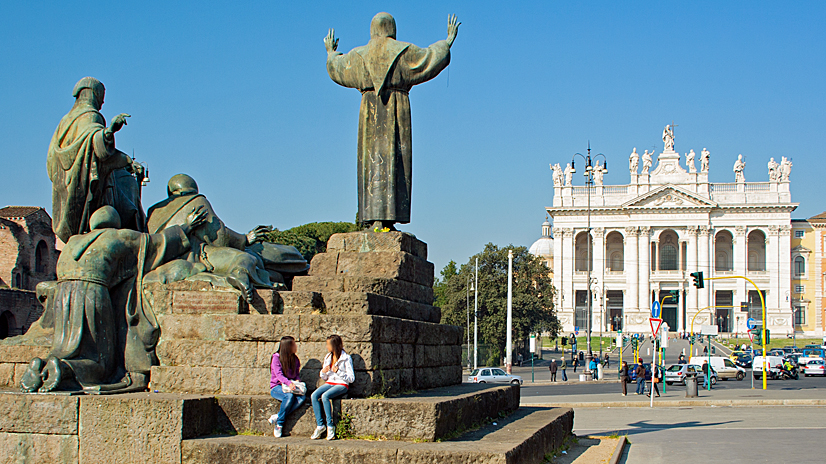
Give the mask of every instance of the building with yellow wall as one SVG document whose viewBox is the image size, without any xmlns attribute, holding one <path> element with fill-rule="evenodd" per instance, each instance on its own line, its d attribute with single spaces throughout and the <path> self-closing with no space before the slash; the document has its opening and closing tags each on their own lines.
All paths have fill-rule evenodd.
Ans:
<svg viewBox="0 0 826 464">
<path fill-rule="evenodd" d="M 789 298 L 793 315 L 795 331 L 799 334 L 805 335 L 820 336 L 824 334 L 824 324 L 826 320 L 824 313 L 823 289 L 824 285 L 824 245 L 826 226 L 826 212 L 808 219 L 792 219 L 791 256 L 791 275 L 792 283 Z"/>
</svg>

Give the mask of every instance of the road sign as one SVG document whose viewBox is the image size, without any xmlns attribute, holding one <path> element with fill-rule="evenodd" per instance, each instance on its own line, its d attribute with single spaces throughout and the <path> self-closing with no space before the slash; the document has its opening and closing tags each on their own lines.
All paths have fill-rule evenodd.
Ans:
<svg viewBox="0 0 826 464">
<path fill-rule="evenodd" d="M 750 331 L 752 329 L 756 326 L 756 322 L 757 322 L 754 318 L 749 318 L 747 321 L 747 327 Z"/>
<path fill-rule="evenodd" d="M 655 338 L 659 331 L 660 327 L 663 322 L 663 320 L 659 318 L 651 318 L 649 319 L 652 332 L 652 334 Z M 653 307 L 652 310 L 653 312 Z"/>
<path fill-rule="evenodd" d="M 703 325 L 702 324 L 700 334 L 706 336 L 714 336 L 718 335 L 718 326 L 716 325 Z"/>
<path fill-rule="evenodd" d="M 536 351 L 536 337 L 535 333 L 530 335 L 530 340 L 529 349 L 531 353 L 535 353 Z"/>
<path fill-rule="evenodd" d="M 579 327 L 577 327 L 579 326 L 575 327 L 575 332 L 574 330 L 575 335 L 578 335 L 579 331 Z"/>
<path fill-rule="evenodd" d="M 751 345 L 754 341 L 754 336 L 755 334 L 753 332 L 749 331 L 748 333 Z"/>
<path fill-rule="evenodd" d="M 652 303 L 651 310 L 651 318 L 653 319 L 657 319 L 660 317 L 661 309 L 660 304 L 657 300 Z"/>
</svg>

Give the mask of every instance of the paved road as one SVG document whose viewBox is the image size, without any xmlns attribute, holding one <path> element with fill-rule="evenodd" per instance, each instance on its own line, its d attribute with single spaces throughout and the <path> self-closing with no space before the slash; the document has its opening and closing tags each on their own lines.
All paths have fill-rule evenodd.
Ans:
<svg viewBox="0 0 826 464">
<path fill-rule="evenodd" d="M 574 432 L 579 435 L 620 433 L 627 434 L 630 443 L 621 461 L 629 464 L 671 462 L 715 462 L 738 463 L 773 462 L 824 463 L 824 454 L 819 445 L 826 430 L 823 420 L 826 407 L 785 407 L 660 408 L 579 408 L 575 410 Z"/>
</svg>

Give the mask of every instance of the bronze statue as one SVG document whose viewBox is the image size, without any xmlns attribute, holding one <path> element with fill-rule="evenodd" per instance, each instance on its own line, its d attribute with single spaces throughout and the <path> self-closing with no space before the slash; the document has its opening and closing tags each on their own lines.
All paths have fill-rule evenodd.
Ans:
<svg viewBox="0 0 826 464">
<path fill-rule="evenodd" d="M 327 69 L 332 80 L 343 86 L 358 89 L 362 94 L 358 134 L 358 221 L 372 229 L 386 227 L 394 230 L 393 223 L 410 223 L 412 172 L 412 149 L 410 103 L 408 94 L 412 87 L 436 77 L 450 62 L 450 49 L 457 35 L 459 24 L 455 16 L 448 16 L 448 38 L 425 48 L 396 40 L 396 26 L 394 18 L 389 13 L 379 13 L 371 21 L 371 38 L 367 45 L 356 48 L 346 54 L 337 52 L 338 41 L 332 28 L 324 40 L 327 51 Z"/>
<path fill-rule="evenodd" d="M 187 235 L 205 223 L 208 214 L 203 208 L 189 207 L 185 223 L 180 226 L 173 226 L 153 235 L 121 228 L 118 212 L 109 205 L 100 208 L 88 219 L 92 232 L 71 236 L 63 249 L 57 264 L 58 280 L 43 317 L 54 327 L 53 347 L 47 360 L 34 358 L 22 378 L 21 387 L 26 392 L 47 392 L 60 389 L 72 389 L 69 383 L 73 380 L 86 391 L 136 391 L 145 389 L 148 383 L 150 367 L 157 363 L 154 349 L 159 336 L 159 327 L 151 307 L 143 299 L 143 275 L 190 249 Z"/>
<path fill-rule="evenodd" d="M 116 116 L 108 128 L 100 111 L 104 102 L 105 88 L 99 80 L 86 76 L 76 84 L 72 94 L 76 100 L 70 112 L 62 118 L 50 143 L 47 159 L 47 171 L 53 185 L 52 202 L 53 230 L 63 242 L 67 242 L 71 236 L 90 232 L 89 219 L 92 213 L 104 205 L 114 206 L 122 219 L 122 227 L 145 232 L 145 218 L 140 199 L 139 179 L 143 178 L 144 168 L 116 148 L 114 135 L 125 125 L 128 114 L 122 113 Z"/>
<path fill-rule="evenodd" d="M 217 216 L 207 198 L 199 192 L 197 184 L 193 178 L 182 173 L 172 177 L 168 184 L 168 198 L 149 208 L 147 225 L 150 233 L 158 233 L 172 226 L 185 224 L 189 210 L 194 206 L 203 209 L 207 216 L 206 224 L 190 236 L 191 248 L 181 255 L 179 260 L 168 263 L 147 276 L 148 281 L 167 283 L 194 277 L 199 274 L 206 273 L 225 278 L 227 283 L 242 292 L 248 303 L 253 299 L 253 287 L 285 289 L 285 275 L 288 279 L 309 270 L 307 262 L 295 247 L 260 242 L 272 228 L 260 225 L 245 235 L 232 230 Z M 205 279 L 214 281 L 202 275 Z"/>
</svg>

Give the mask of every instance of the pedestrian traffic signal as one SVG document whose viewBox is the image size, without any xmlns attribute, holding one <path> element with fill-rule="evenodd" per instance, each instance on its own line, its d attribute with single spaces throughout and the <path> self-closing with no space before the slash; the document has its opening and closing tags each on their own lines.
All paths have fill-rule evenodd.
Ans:
<svg viewBox="0 0 826 464">
<path fill-rule="evenodd" d="M 567 338 L 562 336 L 561 341 L 562 346 L 566 346 L 567 344 Z"/>
<path fill-rule="evenodd" d="M 768 329 L 765 330 L 766 338 L 765 336 L 766 340 L 765 343 L 768 344 L 769 344 L 771 340 L 770 337 L 770 330 Z"/>
<path fill-rule="evenodd" d="M 704 288 L 704 279 L 702 270 L 697 272 L 691 273 L 690 275 L 693 279 L 693 285 L 697 288 L 699 289 Z"/>
<path fill-rule="evenodd" d="M 761 334 L 762 330 L 761 328 L 757 328 L 750 330 L 750 331 L 753 336 L 752 341 L 753 341 L 753 345 L 762 345 L 762 338 Z M 768 335 L 768 330 L 767 333 Z"/>
</svg>

